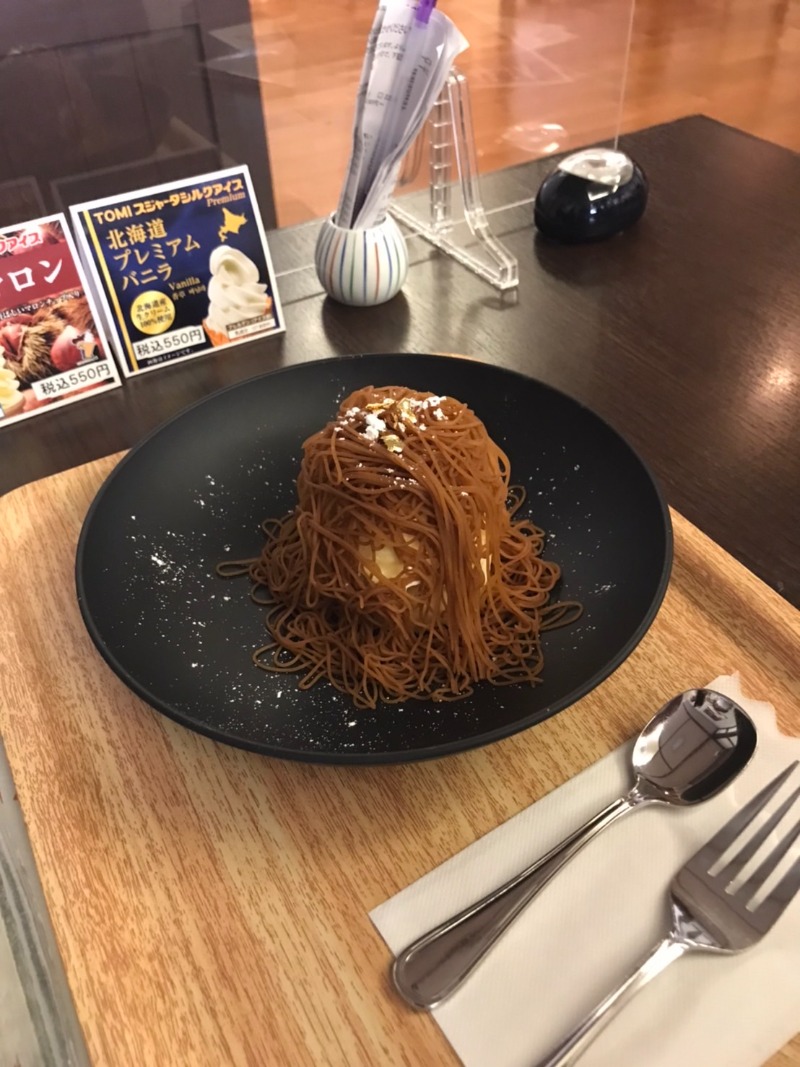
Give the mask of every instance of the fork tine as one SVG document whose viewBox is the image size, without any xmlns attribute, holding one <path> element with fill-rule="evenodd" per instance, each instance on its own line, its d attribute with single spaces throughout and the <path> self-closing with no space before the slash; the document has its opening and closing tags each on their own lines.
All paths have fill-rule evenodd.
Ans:
<svg viewBox="0 0 800 1067">
<path fill-rule="evenodd" d="M 769 818 L 747 841 L 718 874 L 717 878 L 723 878 L 727 881 L 732 881 L 742 871 L 800 796 L 800 785 L 781 804 Z M 753 887 L 753 891 L 760 886 L 786 851 L 778 853 L 781 846 L 780 844 L 756 870 L 746 884 L 758 877 Z M 774 855 L 775 862 L 767 866 Z M 791 845 L 793 838 L 788 841 L 787 848 Z"/>
<path fill-rule="evenodd" d="M 798 858 L 787 873 L 778 884 L 759 906 L 754 910 L 754 914 L 761 929 L 765 931 L 770 928 L 797 894 L 800 889 L 800 858 Z M 792 836 L 796 839 L 800 823 Z"/>
<path fill-rule="evenodd" d="M 800 818 L 794 826 L 781 840 L 762 862 L 736 893 L 744 898 L 751 899 L 800 836 Z M 774 893 L 783 888 L 787 879 L 791 885 L 791 876 L 800 877 L 800 857 L 787 874 L 769 895 L 767 899 L 771 899 Z"/>
<path fill-rule="evenodd" d="M 796 760 L 789 765 L 748 802 L 718 833 L 699 850 L 687 865 L 705 877 L 708 871 L 725 851 L 731 846 L 745 828 L 778 790 L 789 777 L 800 761 Z"/>
<path fill-rule="evenodd" d="M 796 895 L 800 889 L 800 858 L 798 858 L 790 869 L 764 903 L 774 906 L 779 905 L 781 912 Z"/>
</svg>

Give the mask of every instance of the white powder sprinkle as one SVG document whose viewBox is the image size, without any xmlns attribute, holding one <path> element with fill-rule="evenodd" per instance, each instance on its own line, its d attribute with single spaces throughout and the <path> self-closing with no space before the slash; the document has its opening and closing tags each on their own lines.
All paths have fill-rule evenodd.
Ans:
<svg viewBox="0 0 800 1067">
<path fill-rule="evenodd" d="M 359 430 L 360 435 L 373 442 L 377 441 L 390 430 L 395 435 L 406 435 L 408 425 L 416 424 L 420 432 L 429 429 L 426 425 L 418 421 L 413 413 L 427 412 L 435 419 L 439 421 L 447 418 L 438 405 L 447 397 L 434 396 L 421 400 L 406 398 L 399 402 L 385 400 L 380 404 L 381 414 L 393 413 L 391 427 L 384 418 L 372 411 L 364 410 L 354 406 L 348 409 L 340 417 L 341 422 L 364 424 Z M 401 450 L 396 440 L 389 450 L 394 451 Z M 339 436 L 342 432 L 341 427 L 337 426 L 334 432 Z"/>
<path fill-rule="evenodd" d="M 385 422 L 372 412 L 367 412 L 365 415 L 365 428 L 362 435 L 373 441 L 377 440 L 381 433 L 387 432 L 387 426 Z"/>
</svg>

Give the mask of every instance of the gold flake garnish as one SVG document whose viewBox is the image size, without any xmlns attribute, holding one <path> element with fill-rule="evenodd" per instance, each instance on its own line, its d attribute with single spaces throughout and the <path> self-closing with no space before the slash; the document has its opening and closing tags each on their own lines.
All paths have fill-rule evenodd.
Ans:
<svg viewBox="0 0 800 1067">
<path fill-rule="evenodd" d="M 412 406 L 412 402 L 410 398 L 404 398 L 397 403 L 400 410 L 400 416 L 403 421 L 408 422 L 412 424 L 416 424 L 417 418 Z"/>
</svg>

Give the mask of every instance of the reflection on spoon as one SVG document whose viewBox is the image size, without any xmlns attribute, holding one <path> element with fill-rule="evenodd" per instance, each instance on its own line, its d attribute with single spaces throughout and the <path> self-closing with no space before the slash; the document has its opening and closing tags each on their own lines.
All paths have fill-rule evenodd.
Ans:
<svg viewBox="0 0 800 1067">
<path fill-rule="evenodd" d="M 727 783 L 736 772 L 731 764 L 741 769 L 755 750 L 755 727 L 742 709 L 728 698 L 709 690 L 691 690 L 670 701 L 646 726 L 635 743 L 632 758 L 633 768 L 641 789 L 651 791 L 649 798 L 676 804 L 692 804 L 709 798 Z"/>
<path fill-rule="evenodd" d="M 643 804 L 657 802 L 686 807 L 709 799 L 735 778 L 751 759 L 756 747 L 756 728 L 746 712 L 734 701 L 710 689 L 691 689 L 671 699 L 646 725 L 632 748 L 634 783 L 629 792 L 604 809 L 540 859 L 504 885 L 414 942 L 394 962 L 392 973 L 397 990 L 413 1007 L 432 1008 L 454 993 L 523 908 L 576 852 L 615 820 Z"/>
</svg>

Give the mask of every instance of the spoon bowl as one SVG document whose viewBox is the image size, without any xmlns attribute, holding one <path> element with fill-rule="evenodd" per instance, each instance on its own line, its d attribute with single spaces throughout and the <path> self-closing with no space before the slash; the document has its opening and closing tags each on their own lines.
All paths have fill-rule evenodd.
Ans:
<svg viewBox="0 0 800 1067">
<path fill-rule="evenodd" d="M 670 699 L 643 728 L 633 747 L 632 762 L 635 784 L 627 796 L 634 802 L 657 801 L 680 806 L 696 804 L 711 798 L 729 783 L 747 764 L 755 751 L 757 739 L 755 726 L 745 711 L 734 701 L 720 693 L 707 689 L 690 689 Z"/>
</svg>

